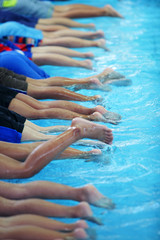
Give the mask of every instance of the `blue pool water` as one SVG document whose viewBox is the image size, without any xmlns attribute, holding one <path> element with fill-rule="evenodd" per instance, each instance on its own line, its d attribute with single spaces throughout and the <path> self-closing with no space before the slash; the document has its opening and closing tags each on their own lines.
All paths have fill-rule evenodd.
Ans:
<svg viewBox="0 0 160 240">
<path fill-rule="evenodd" d="M 14 180 L 17 182 L 25 182 L 39 179 L 44 180 L 49 180 L 74 186 L 78 186 L 90 183 L 94 184 L 102 193 L 113 199 L 116 205 L 116 209 L 112 211 L 92 207 L 94 214 L 103 220 L 104 226 L 99 226 L 89 223 L 92 228 L 96 230 L 98 240 L 160 240 L 160 142 L 160 95 L 159 97 L 160 83 L 159 79 L 160 73 L 160 1 L 152 0 L 109 0 L 108 2 L 122 14 L 126 19 L 99 17 L 100 18 L 77 19 L 77 21 L 86 23 L 92 22 L 96 24 L 97 29 L 102 29 L 106 35 L 107 45 L 111 51 L 107 52 L 97 48 L 91 48 L 77 49 L 80 51 L 92 51 L 96 57 L 94 61 L 94 70 L 89 70 L 77 68 L 43 66 L 43 68 L 51 75 L 63 76 L 75 78 L 89 76 L 100 72 L 107 67 L 111 67 L 123 74 L 128 78 L 132 79 L 132 86 L 120 87 L 112 86 L 112 92 L 105 92 L 86 90 L 78 91 L 81 93 L 89 95 L 100 94 L 104 97 L 103 106 L 122 115 L 122 122 L 115 126 L 107 124 L 108 127 L 112 128 L 114 136 L 113 146 L 103 149 L 103 158 L 93 162 L 85 162 L 81 159 L 54 161 L 47 166 L 38 174 L 30 179 L 24 180 Z M 37 120 L 33 122 L 45 126 L 55 124 L 63 124 L 68 125 L 71 121 L 55 120 Z M 97 1 L 93 0 L 89 2 L 96 6 L 102 6 L 106 4 L 106 1 L 102 0 Z M 69 205 L 78 204 L 72 201 L 60 201 L 58 200 L 53 202 Z M 80 149 L 89 150 L 92 147 L 84 146 L 75 146 Z M 94 106 L 94 103 L 80 103 L 86 106 Z M 81 0 L 82 4 L 87 1 Z"/>
</svg>

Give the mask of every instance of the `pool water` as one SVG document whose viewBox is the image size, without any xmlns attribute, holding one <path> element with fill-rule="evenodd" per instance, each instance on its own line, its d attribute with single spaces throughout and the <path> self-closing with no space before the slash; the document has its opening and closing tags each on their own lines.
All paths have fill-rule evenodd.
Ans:
<svg viewBox="0 0 160 240">
<path fill-rule="evenodd" d="M 132 85 L 123 87 L 111 86 L 112 91 L 108 92 L 85 90 L 81 90 L 78 92 L 88 95 L 101 94 L 104 99 L 102 103 L 108 110 L 116 112 L 122 115 L 122 122 L 118 125 L 105 124 L 113 130 L 114 138 L 113 146 L 102 149 L 103 153 L 103 157 L 94 161 L 86 162 L 82 159 L 66 160 L 53 161 L 34 177 L 24 180 L 15 180 L 12 182 L 23 182 L 37 180 L 48 180 L 73 186 L 78 186 L 90 183 L 94 184 L 103 194 L 113 199 L 116 205 L 115 210 L 110 211 L 103 209 L 92 207 L 93 213 L 103 221 L 104 225 L 100 226 L 90 223 L 89 224 L 97 233 L 97 240 L 156 240 L 160 239 L 160 132 L 160 80 L 159 82 L 160 71 L 160 1 L 156 0 L 109 0 L 107 2 L 117 9 L 126 19 L 111 18 L 101 17 L 97 18 L 77 19 L 77 21 L 87 23 L 92 22 L 96 24 L 97 29 L 102 29 L 105 34 L 108 48 L 112 51 L 106 53 L 103 49 L 95 48 L 90 48 L 76 49 L 79 51 L 92 51 L 95 55 L 94 66 L 93 70 L 82 69 L 70 67 L 59 67 L 47 66 L 41 67 L 52 75 L 70 77 L 74 78 L 79 77 L 84 77 L 99 73 L 107 67 L 111 67 L 115 70 L 123 74 L 128 78 L 132 80 Z M 57 120 L 35 120 L 34 122 L 40 125 L 47 126 L 55 124 L 69 125 L 71 121 Z M 93 0 L 89 2 L 96 6 L 102 6 L 106 4 L 106 1 L 102 0 L 97 1 Z M 77 204 L 76 202 L 70 201 L 57 200 L 53 202 L 69 205 Z M 76 148 L 87 150 L 93 149 L 89 146 L 76 146 Z M 94 103 L 79 103 L 85 106 L 94 106 Z M 74 220 L 64 220 L 71 223 Z M 81 4 L 87 1 L 81 0 Z"/>
</svg>

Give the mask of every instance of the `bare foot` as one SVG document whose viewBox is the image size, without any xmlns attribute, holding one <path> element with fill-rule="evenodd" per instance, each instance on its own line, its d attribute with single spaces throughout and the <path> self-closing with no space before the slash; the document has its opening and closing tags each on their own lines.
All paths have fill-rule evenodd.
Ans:
<svg viewBox="0 0 160 240">
<path fill-rule="evenodd" d="M 79 220 L 75 222 L 76 223 L 65 224 L 63 228 L 64 229 L 56 229 L 59 230 L 63 230 L 65 232 L 69 232 L 74 230 L 75 229 L 80 228 L 87 229 L 89 227 L 87 223 L 85 223 L 87 222 L 83 220 Z"/>
<path fill-rule="evenodd" d="M 104 99 L 100 96 L 97 98 L 92 100 L 95 104 L 96 105 L 100 105 L 101 104 L 102 105 Z"/>
<path fill-rule="evenodd" d="M 89 79 L 89 83 L 90 83 L 92 89 L 92 85 L 101 86 L 102 86 L 102 83 L 98 80 L 100 79 L 94 77 Z"/>
<path fill-rule="evenodd" d="M 121 118 L 121 116 L 119 114 L 112 112 L 107 111 L 106 113 L 102 115 L 102 114 L 98 112 L 94 112 L 93 114 L 89 115 L 90 116 L 89 120 L 95 121 L 106 122 L 104 123 L 118 124 L 120 122 Z"/>
<path fill-rule="evenodd" d="M 77 217 L 82 218 L 82 219 L 90 221 L 95 223 L 99 225 L 102 225 L 102 222 L 100 221 L 101 220 L 93 216 L 91 209 L 88 203 L 86 202 L 81 202 L 78 206 L 78 211 L 75 213 L 77 213 Z"/>
<path fill-rule="evenodd" d="M 84 229 L 88 228 L 88 223 L 87 225 L 86 221 L 82 220 L 78 220 L 74 225 L 75 225 L 75 228 L 84 228 Z"/>
<path fill-rule="evenodd" d="M 101 30 L 99 30 L 95 32 L 92 32 L 90 36 L 91 36 L 92 39 L 100 38 L 104 38 L 104 32 Z"/>
<path fill-rule="evenodd" d="M 82 188 L 82 195 L 81 193 L 82 200 L 87 202 L 95 206 L 108 209 L 112 209 L 115 208 L 115 204 L 112 201 L 112 200 L 101 194 L 93 185 L 89 184 L 83 187 Z"/>
<path fill-rule="evenodd" d="M 97 118 L 98 117 L 105 122 L 109 122 L 113 124 L 115 124 L 119 123 L 121 119 L 121 115 L 118 114 L 118 113 L 107 111 L 103 106 L 99 106 L 99 105 L 94 108 L 95 110 L 95 112 L 99 112 L 101 115 L 98 116 L 97 114 Z"/>
<path fill-rule="evenodd" d="M 87 234 L 83 228 L 77 228 L 72 232 L 68 233 L 64 233 L 64 236 L 61 238 L 57 238 L 54 240 L 69 240 L 84 239 L 88 239 L 88 235 Z"/>
<path fill-rule="evenodd" d="M 103 78 L 103 84 L 110 84 L 118 86 L 127 86 L 131 85 L 132 81 L 129 79 L 125 79 L 127 78 L 123 75 L 115 71 L 113 71 L 111 72 Z"/>
<path fill-rule="evenodd" d="M 112 144 L 113 138 L 112 131 L 108 128 L 106 126 L 97 124 L 86 120 L 81 118 L 74 118 L 72 121 L 71 127 L 76 127 L 80 129 L 80 138 L 87 138 L 96 139 L 106 143 L 107 144 Z"/>
<path fill-rule="evenodd" d="M 99 30 L 96 32 L 98 37 L 105 37 L 104 32 L 101 30 Z"/>
<path fill-rule="evenodd" d="M 87 60 L 81 61 L 81 62 L 83 66 L 84 67 L 88 69 L 92 69 L 93 65 L 92 67 L 92 61 L 88 59 Z"/>
<path fill-rule="evenodd" d="M 98 155 L 102 154 L 101 150 L 99 149 L 93 149 L 89 151 L 88 152 L 88 153 L 92 154 L 96 155 L 94 154 Z"/>
<path fill-rule="evenodd" d="M 88 58 L 94 58 L 94 54 L 91 52 L 86 52 L 88 53 L 84 53 L 84 56 Z"/>
<path fill-rule="evenodd" d="M 96 77 L 102 82 L 100 83 L 107 84 L 113 84 L 119 86 L 127 86 L 131 84 L 131 80 L 125 78 L 125 76 L 117 72 L 110 68 L 106 68 L 102 73 L 96 75 Z"/>
<path fill-rule="evenodd" d="M 92 150 L 87 152 L 86 155 L 83 156 L 83 159 L 85 159 L 85 162 L 89 162 L 97 160 L 101 155 L 102 157 L 102 151 L 99 149 L 94 149 Z M 101 141 L 100 143 L 102 143 Z"/>
<path fill-rule="evenodd" d="M 94 112 L 94 113 L 90 115 L 90 119 L 88 119 L 94 121 L 107 122 L 106 120 L 101 113 L 97 112 Z"/>
<path fill-rule="evenodd" d="M 106 7 L 105 5 L 103 9 L 105 9 L 106 15 L 107 16 L 115 17 L 124 18 L 121 14 L 120 14 L 110 5 L 106 5 Z"/>
<path fill-rule="evenodd" d="M 91 209 L 88 203 L 84 201 L 83 201 L 77 205 L 76 208 L 77 208 L 75 214 L 74 212 L 74 216 L 72 217 L 82 218 L 88 216 L 86 217 L 90 216 L 94 215 L 93 214 Z"/>
<path fill-rule="evenodd" d="M 106 47 L 105 43 L 106 45 L 106 43 L 105 39 L 100 39 L 96 41 L 95 41 L 97 45 L 97 47 L 103 48 L 104 50 L 108 51 L 110 50 Z"/>
<path fill-rule="evenodd" d="M 78 228 L 74 230 L 73 235 L 76 239 L 88 239 L 88 236 L 84 230 L 85 229 L 79 228 Z M 67 239 L 69 240 L 69 238 Z"/>
<path fill-rule="evenodd" d="M 103 86 L 101 82 L 100 82 L 98 78 L 93 78 L 95 77 L 88 79 L 87 82 L 83 83 L 85 84 L 80 84 L 75 87 L 77 89 L 85 88 L 84 87 L 84 85 L 86 89 L 98 89 L 102 86 Z"/>
<path fill-rule="evenodd" d="M 106 84 L 107 85 L 102 84 L 99 80 L 98 78 L 94 77 L 92 78 L 90 78 L 88 83 L 86 83 L 85 87 L 88 89 L 94 89 L 103 91 L 107 91 L 107 92 L 112 90 L 110 86 Z"/>
<path fill-rule="evenodd" d="M 107 68 L 103 70 L 104 71 L 96 75 L 97 79 L 98 78 L 103 84 L 104 82 L 110 73 L 114 71 L 114 70 L 110 68 Z"/>
<path fill-rule="evenodd" d="M 104 80 L 108 81 L 106 80 L 110 81 L 108 80 L 112 81 L 110 80 L 124 79 L 125 77 L 125 76 L 115 71 L 111 71 L 109 72 L 108 69 L 106 69 L 109 73 L 108 74 L 107 75 L 105 70 L 104 70 L 103 74 L 105 75 L 106 79 Z"/>
<path fill-rule="evenodd" d="M 86 24 L 86 27 L 90 29 L 95 29 L 95 27 L 96 29 L 95 24 L 91 23 L 90 24 Z"/>
<path fill-rule="evenodd" d="M 98 78 L 92 78 L 88 79 L 85 83 L 81 84 L 78 84 L 74 86 L 74 90 L 85 89 L 83 88 L 88 89 L 98 89 L 102 87 L 103 85 L 99 80 Z"/>
<path fill-rule="evenodd" d="M 88 96 L 86 101 L 94 101 L 97 100 L 95 101 L 100 100 L 101 102 L 102 98 L 100 95 L 95 95 L 93 96 Z"/>
<path fill-rule="evenodd" d="M 106 113 L 108 111 L 102 106 L 98 105 L 94 108 L 95 112 L 98 112 L 102 114 L 102 115 Z"/>
</svg>

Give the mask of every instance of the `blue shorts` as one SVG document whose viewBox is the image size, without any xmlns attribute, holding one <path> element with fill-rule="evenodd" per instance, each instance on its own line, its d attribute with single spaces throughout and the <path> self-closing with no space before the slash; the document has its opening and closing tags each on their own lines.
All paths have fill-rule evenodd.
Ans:
<svg viewBox="0 0 160 240">
<path fill-rule="evenodd" d="M 15 6 L 13 7 L 3 7 L 3 10 L 8 11 L 10 11 L 23 16 L 39 18 L 51 18 L 53 14 L 54 7 L 52 3 L 48 1 L 44 1 L 42 2 L 38 0 L 17 0 L 17 2 Z"/>
<path fill-rule="evenodd" d="M 6 51 L 1 53 L 0 54 L 0 67 L 3 67 L 13 71 L 18 74 L 19 74 L 35 79 L 40 79 L 49 78 L 50 76 L 44 71 L 29 59 L 24 55 L 16 51 Z"/>
<path fill-rule="evenodd" d="M 0 134 L 1 132 L 0 137 L 0 141 L 2 141 L 14 143 L 21 143 L 21 140 L 22 134 L 13 129 L 8 128 L 6 127 L 0 126 Z"/>
<path fill-rule="evenodd" d="M 26 57 L 30 59 L 32 59 L 32 53 L 29 51 L 25 51 L 23 52 Z"/>
<path fill-rule="evenodd" d="M 0 38 L 2 38 L 6 36 L 19 36 L 28 38 L 32 38 L 40 40 L 44 39 L 43 38 L 43 36 L 42 31 L 31 27 L 26 26 L 20 23 L 13 21 L 8 21 L 10 22 L 1 23 L 0 26 Z"/>
</svg>

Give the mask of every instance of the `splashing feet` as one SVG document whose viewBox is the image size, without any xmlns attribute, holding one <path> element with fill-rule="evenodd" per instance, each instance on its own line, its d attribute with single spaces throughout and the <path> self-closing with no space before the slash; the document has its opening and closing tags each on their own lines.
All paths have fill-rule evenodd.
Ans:
<svg viewBox="0 0 160 240">
<path fill-rule="evenodd" d="M 125 76 L 117 72 L 110 68 L 105 68 L 103 72 L 95 76 L 102 82 L 100 83 L 106 84 L 110 84 L 118 86 L 126 86 L 131 85 L 131 81 L 130 79 L 126 79 Z"/>
<path fill-rule="evenodd" d="M 88 59 L 87 60 L 81 61 L 82 67 L 89 69 L 92 69 L 93 65 L 92 67 L 92 61 Z"/>
<path fill-rule="evenodd" d="M 86 100 L 87 101 L 101 101 L 102 99 L 103 98 L 99 95 L 96 95 L 92 96 L 88 96 Z"/>
<path fill-rule="evenodd" d="M 78 228 L 74 230 L 73 234 L 75 238 L 73 240 L 76 238 L 77 239 L 87 239 L 88 237 L 88 236 L 84 230 L 85 229 Z"/>
<path fill-rule="evenodd" d="M 86 221 L 82 220 L 79 220 L 73 223 L 67 224 L 64 225 L 63 229 L 61 229 L 61 231 L 66 232 L 70 232 L 78 228 L 86 229 L 90 228 L 89 227 Z"/>
<path fill-rule="evenodd" d="M 85 223 L 87 222 L 83 220 L 79 220 L 74 224 L 75 226 L 75 228 L 84 228 L 85 229 L 89 227 L 87 223 Z"/>
<path fill-rule="evenodd" d="M 107 6 L 104 6 L 103 10 L 104 8 L 105 12 L 106 16 L 115 17 L 124 18 L 121 14 L 116 11 L 111 5 L 106 5 Z"/>
<path fill-rule="evenodd" d="M 99 30 L 95 32 L 91 32 L 90 36 L 91 36 L 92 39 L 100 38 L 104 38 L 104 32 L 101 30 Z"/>
<path fill-rule="evenodd" d="M 97 157 L 101 156 L 102 155 L 102 151 L 99 149 L 93 149 L 89 151 L 85 151 L 81 153 L 78 155 L 74 155 L 69 157 L 73 159 L 75 158 L 77 158 L 90 159 L 88 160 L 95 159 Z"/>
<path fill-rule="evenodd" d="M 107 68 L 103 70 L 104 71 L 100 73 L 95 76 L 102 82 L 100 83 L 104 83 L 108 78 L 108 76 L 111 72 L 115 71 L 114 70 L 110 68 Z"/>
<path fill-rule="evenodd" d="M 114 124 L 118 124 L 120 122 L 121 118 L 122 117 L 118 114 L 113 112 L 108 111 L 102 106 L 98 106 L 100 105 L 96 106 L 95 109 L 94 107 L 95 111 L 91 116 L 92 116 L 91 119 L 92 120 L 105 122 Z"/>
<path fill-rule="evenodd" d="M 115 208 L 115 204 L 112 201 L 112 200 L 107 197 L 106 197 L 99 192 L 93 185 L 89 184 L 81 188 L 82 192 L 81 196 L 82 200 L 87 202 L 95 206 L 102 208 L 110 209 L 114 209 Z"/>
<path fill-rule="evenodd" d="M 94 113 L 90 115 L 90 119 L 88 119 L 94 121 L 107 122 L 105 118 L 105 116 L 104 118 L 102 114 L 98 112 L 94 112 Z"/>
<path fill-rule="evenodd" d="M 90 140 L 82 139 L 84 140 L 80 140 L 75 143 L 77 145 L 78 144 L 79 145 L 86 146 L 90 146 L 91 148 L 91 146 L 95 147 L 95 146 L 101 149 L 105 148 L 106 146 L 107 145 L 103 142 L 96 140 L 98 141 L 94 140 Z"/>
<path fill-rule="evenodd" d="M 81 202 L 78 206 L 77 217 L 79 217 L 85 220 L 86 220 L 90 221 L 99 225 L 103 225 L 102 224 L 101 220 L 93 216 L 91 209 L 88 203 L 86 202 Z"/>
<path fill-rule="evenodd" d="M 108 111 L 104 114 L 103 113 L 103 117 L 107 120 L 106 121 L 113 124 L 118 124 L 121 120 L 121 115 L 120 115 L 117 113 L 112 112 Z"/>
<path fill-rule="evenodd" d="M 109 51 L 109 50 L 106 46 L 106 41 L 103 39 L 98 39 L 100 40 L 95 41 L 97 47 L 103 48 L 104 50 Z"/>
<path fill-rule="evenodd" d="M 96 78 L 92 77 L 94 78 L 90 78 L 88 83 L 88 87 L 92 87 L 91 88 L 95 86 L 98 86 L 96 87 L 101 86 L 102 86 L 102 83 L 98 80 L 100 79 Z"/>
<path fill-rule="evenodd" d="M 111 89 L 108 85 L 104 85 L 100 82 L 98 78 L 94 77 L 92 79 L 91 77 L 89 81 L 87 85 L 86 83 L 86 88 L 89 89 L 101 90 L 106 91 L 111 91 Z"/>
<path fill-rule="evenodd" d="M 94 58 L 94 54 L 91 52 L 86 52 L 85 54 L 84 52 L 84 56 L 88 58 Z"/>
<path fill-rule="evenodd" d="M 93 149 L 87 152 L 90 154 L 93 155 L 98 155 L 102 154 L 101 150 L 97 149 Z"/>
<path fill-rule="evenodd" d="M 82 228 L 78 228 L 73 231 L 73 232 L 65 234 L 66 235 L 62 238 L 57 238 L 54 240 L 74 240 L 78 239 L 76 240 L 80 239 L 78 240 L 83 239 L 88 239 L 89 236 L 87 235 L 86 231 Z"/>
<path fill-rule="evenodd" d="M 112 144 L 113 138 L 112 131 L 108 128 L 106 126 L 94 123 L 81 118 L 74 118 L 72 121 L 71 127 L 77 127 L 75 128 L 79 129 L 79 139 L 82 138 L 87 138 L 96 139 L 106 143 L 107 144 Z"/>
<path fill-rule="evenodd" d="M 102 87 L 103 85 L 99 80 L 98 78 L 93 78 L 95 77 L 88 79 L 87 81 L 82 84 L 78 84 L 74 86 L 74 90 L 78 90 L 84 88 L 85 86 L 85 89 L 98 89 Z"/>
<path fill-rule="evenodd" d="M 95 31 L 96 27 L 94 23 L 88 23 L 90 24 L 86 24 L 86 27 L 90 29 L 94 29 Z"/>
</svg>

